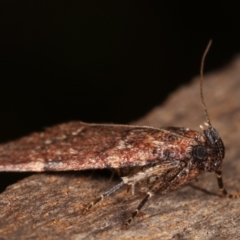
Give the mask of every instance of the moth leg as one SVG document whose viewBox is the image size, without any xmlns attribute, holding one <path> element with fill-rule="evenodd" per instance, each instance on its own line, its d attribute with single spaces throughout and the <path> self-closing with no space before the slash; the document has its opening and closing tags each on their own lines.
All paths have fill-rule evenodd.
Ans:
<svg viewBox="0 0 240 240">
<path fill-rule="evenodd" d="M 116 185 L 112 188 L 104 193 L 98 197 L 93 201 L 84 209 L 83 214 L 85 214 L 85 213 L 90 211 L 94 205 L 95 205 L 100 202 L 106 197 L 107 197 L 118 190 L 119 189 L 124 185 L 124 182 L 123 181 L 121 182 L 120 183 Z"/>
<path fill-rule="evenodd" d="M 112 181 L 115 174 L 114 170 L 113 172 L 112 170 L 111 176 L 109 180 L 111 182 Z"/>
<path fill-rule="evenodd" d="M 222 171 L 217 171 L 215 172 L 216 174 L 219 188 L 225 197 L 230 198 L 238 198 L 239 196 L 239 194 L 238 193 L 234 194 L 229 194 L 225 188 L 223 182 L 222 175 Z"/>
<path fill-rule="evenodd" d="M 169 183 L 168 184 L 164 184 L 161 182 L 157 182 L 152 186 L 151 191 L 148 192 L 144 198 L 140 203 L 136 209 L 132 214 L 130 218 L 125 222 L 122 228 L 125 229 L 129 226 L 138 213 L 144 205 L 148 200 L 151 197 L 155 194 L 160 190 L 162 191 L 162 193 L 166 192 L 171 189 L 171 188 L 177 180 L 182 177 L 185 177 L 189 170 L 186 168 L 181 169 L 176 172 L 175 172 L 174 176 L 170 174 L 168 181 L 165 181 Z"/>
<path fill-rule="evenodd" d="M 152 187 L 151 191 L 147 192 L 146 196 L 143 199 L 137 207 L 135 211 L 134 211 L 129 219 L 124 223 L 123 228 L 124 229 L 126 229 L 131 223 L 136 216 L 142 208 L 144 205 L 149 199 L 150 198 L 159 190 L 161 189 L 165 190 L 168 186 L 169 185 L 163 185 L 163 183 L 162 182 L 158 182 Z"/>
<path fill-rule="evenodd" d="M 124 229 L 128 227 L 131 223 L 135 217 L 139 212 L 144 205 L 153 194 L 151 191 L 149 191 L 140 203 L 134 212 L 133 212 L 131 217 L 124 223 L 123 227 Z"/>
</svg>

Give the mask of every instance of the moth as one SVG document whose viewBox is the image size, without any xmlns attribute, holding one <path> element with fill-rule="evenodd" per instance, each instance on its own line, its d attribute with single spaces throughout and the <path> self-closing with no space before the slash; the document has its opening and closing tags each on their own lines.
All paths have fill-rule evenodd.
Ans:
<svg viewBox="0 0 240 240">
<path fill-rule="evenodd" d="M 15 141 L 0 145 L 0 171 L 32 171 L 36 172 L 47 171 L 86 170 L 95 169 L 111 169 L 117 172 L 121 176 L 121 181 L 111 189 L 105 192 L 88 205 L 83 212 L 85 214 L 91 210 L 93 206 L 114 193 L 125 185 L 129 186 L 134 194 L 136 185 L 143 186 L 147 189 L 146 195 L 123 225 L 124 228 L 128 227 L 138 213 L 150 197 L 158 193 L 163 194 L 178 188 L 194 179 L 203 171 L 212 172 L 216 173 L 219 187 L 223 194 L 227 197 L 231 198 L 236 196 L 228 193 L 224 187 L 222 177 L 222 164 L 225 153 L 224 144 L 216 129 L 211 125 L 203 95 L 202 85 L 203 79 L 203 68 L 206 55 L 211 45 L 210 41 L 203 55 L 201 65 L 200 76 L 200 95 L 207 122 L 205 129 L 201 126 L 202 132 L 195 131 L 184 127 L 178 127 L 158 128 L 146 126 L 117 125 L 111 124 L 91 124 L 80 122 L 72 122 L 55 126 L 47 129 L 43 132 L 35 133 Z"/>
</svg>

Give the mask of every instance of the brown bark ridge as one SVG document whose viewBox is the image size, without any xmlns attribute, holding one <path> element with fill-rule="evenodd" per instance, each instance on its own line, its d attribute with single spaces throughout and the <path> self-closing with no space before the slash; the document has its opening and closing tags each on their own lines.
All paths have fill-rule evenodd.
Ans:
<svg viewBox="0 0 240 240">
<path fill-rule="evenodd" d="M 213 173 L 204 173 L 195 181 L 166 195 L 159 195 L 152 197 L 143 209 L 144 214 L 138 215 L 127 230 L 122 230 L 121 225 L 127 219 L 143 197 L 142 193 L 138 192 L 133 196 L 126 188 L 105 199 L 102 203 L 94 207 L 90 213 L 82 215 L 83 210 L 94 198 L 115 185 L 119 182 L 117 178 L 111 181 L 100 173 L 96 172 L 91 176 L 87 176 L 84 172 L 67 172 L 63 173 L 45 173 L 35 174 L 7 188 L 0 196 L 0 239 L 237 239 L 240 235 L 240 199 L 229 199 L 222 197 L 218 189 L 216 178 Z M 225 185 L 228 191 L 240 190 L 240 150 L 238 142 L 240 130 L 240 58 L 237 58 L 228 66 L 221 70 L 206 75 L 204 82 L 204 95 L 212 124 L 219 132 L 225 144 L 226 150 L 226 155 L 223 165 L 223 177 Z M 196 78 L 190 85 L 182 87 L 169 97 L 163 106 L 155 108 L 147 115 L 134 123 L 139 125 L 188 127 L 197 131 L 199 124 L 203 125 L 205 118 L 202 108 L 199 95 L 199 82 Z"/>
</svg>

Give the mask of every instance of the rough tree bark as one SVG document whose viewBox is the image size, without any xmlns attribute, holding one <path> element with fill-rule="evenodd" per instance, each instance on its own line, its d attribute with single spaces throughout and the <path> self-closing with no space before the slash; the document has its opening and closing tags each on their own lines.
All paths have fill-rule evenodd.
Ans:
<svg viewBox="0 0 240 240">
<path fill-rule="evenodd" d="M 67 173 L 47 173 L 35 174 L 7 188 L 0 196 L 0 239 L 143 239 L 237 239 L 240 235 L 240 217 L 239 213 L 240 205 L 240 199 L 231 200 L 221 197 L 214 174 L 204 172 L 196 181 L 169 194 L 156 196 L 147 203 L 143 210 L 145 214 L 138 216 L 128 230 L 121 230 L 121 224 L 135 208 L 142 198 L 142 193 L 137 193 L 134 197 L 124 189 L 113 196 L 108 198 L 93 209 L 91 213 L 83 216 L 81 212 L 92 199 L 119 182 L 117 178 L 111 181 L 100 172 L 95 172 L 91 177 L 82 172 L 69 172 Z M 227 67 L 219 71 L 206 75 L 204 82 L 204 94 L 212 124 L 219 132 L 226 146 L 226 155 L 223 165 L 223 176 L 226 187 L 229 191 L 239 190 L 240 176 L 240 149 L 238 144 L 240 129 L 240 57 Z M 199 94 L 199 83 L 197 78 L 190 85 L 182 87 L 170 96 L 162 107 L 157 107 L 144 117 L 134 123 L 139 125 L 164 126 L 183 126 L 198 130 L 198 126 L 204 122 L 205 118 L 201 105 Z"/>
</svg>

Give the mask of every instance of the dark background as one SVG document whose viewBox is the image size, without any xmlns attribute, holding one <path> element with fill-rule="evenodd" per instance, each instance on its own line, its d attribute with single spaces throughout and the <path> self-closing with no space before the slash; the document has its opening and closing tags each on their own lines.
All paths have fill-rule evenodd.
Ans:
<svg viewBox="0 0 240 240">
<path fill-rule="evenodd" d="M 182 1 L 116 1 L 38 0 L 2 0 L 0 4 L 0 136 L 0 142 L 12 140 L 51 125 L 72 120 L 82 120 L 88 122 L 106 122 L 127 123 L 142 116 L 154 107 L 164 101 L 169 94 L 183 84 L 187 84 L 199 71 L 201 57 L 209 39 L 213 38 L 213 45 L 206 62 L 205 72 L 222 67 L 232 59 L 239 52 L 240 44 L 240 36 L 239 5 L 236 0 L 226 4 L 217 1 L 205 2 L 197 1 L 186 3 Z M 1 174 L 2 182 L 6 182 L 7 174 Z M 18 175 L 14 174 L 11 178 Z"/>
</svg>

